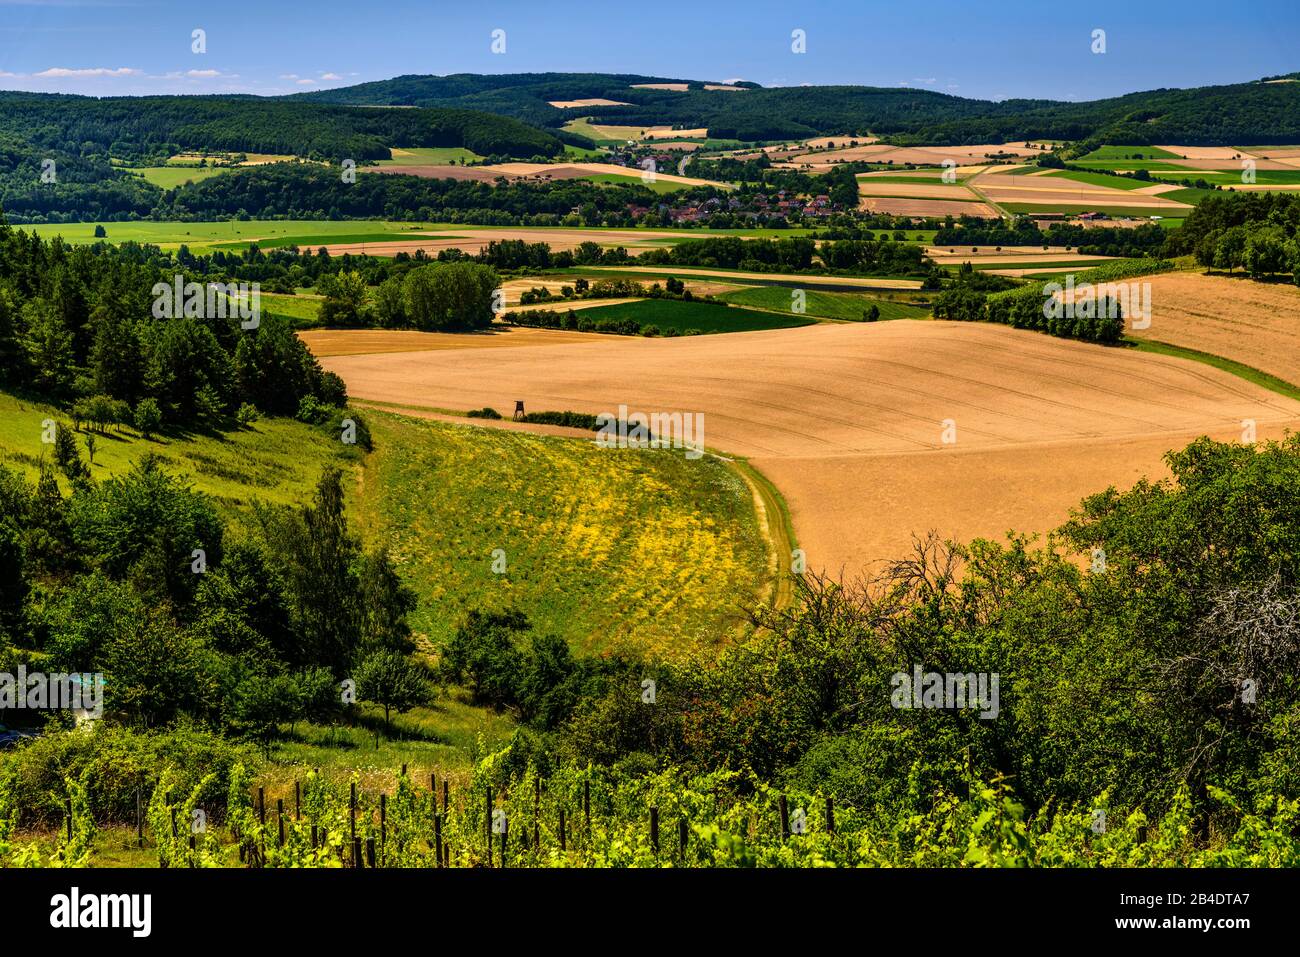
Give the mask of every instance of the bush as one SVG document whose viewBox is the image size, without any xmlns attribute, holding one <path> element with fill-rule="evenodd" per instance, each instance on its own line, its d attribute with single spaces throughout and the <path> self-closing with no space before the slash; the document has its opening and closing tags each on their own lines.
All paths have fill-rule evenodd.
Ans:
<svg viewBox="0 0 1300 957">
<path fill-rule="evenodd" d="M 80 779 L 87 787 L 92 813 L 98 823 L 135 823 L 137 788 L 145 802 L 165 770 L 171 770 L 178 792 L 188 793 L 210 774 L 217 775 L 200 798 L 209 815 L 222 816 L 230 768 L 237 762 L 250 762 L 253 758 L 246 748 L 207 731 L 182 725 L 163 732 L 139 733 L 101 722 L 83 728 L 46 733 L 21 744 L 6 756 L 4 772 L 13 787 L 14 805 L 21 810 L 20 825 L 55 826 L 63 819 L 64 778 Z"/>
<path fill-rule="evenodd" d="M 134 412 L 133 423 L 136 429 L 147 439 L 157 432 L 161 425 L 162 417 L 160 408 L 156 400 L 152 398 L 146 398 L 139 401 Z"/>
</svg>

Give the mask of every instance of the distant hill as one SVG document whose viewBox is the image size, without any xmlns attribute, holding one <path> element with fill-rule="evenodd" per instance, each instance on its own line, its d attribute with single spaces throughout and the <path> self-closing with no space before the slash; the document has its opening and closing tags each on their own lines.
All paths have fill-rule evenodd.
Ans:
<svg viewBox="0 0 1300 957">
<path fill-rule="evenodd" d="M 475 108 L 557 129 L 569 118 L 592 115 L 612 124 L 708 127 L 711 136 L 752 140 L 775 140 L 815 135 L 870 131 L 908 141 L 951 144 L 1045 138 L 1140 144 L 1236 145 L 1300 142 L 1300 83 L 1282 82 L 1298 74 L 1244 83 L 1188 89 L 1159 89 L 1088 102 L 1016 99 L 996 102 L 963 98 L 927 90 L 854 86 L 751 88 L 738 92 L 707 91 L 704 81 L 631 75 L 546 73 L 489 75 L 409 76 L 296 95 L 290 99 L 339 104 Z M 549 102 L 597 98 L 621 101 L 629 105 L 558 109 Z M 687 92 L 633 88 L 645 83 L 687 83 Z"/>
<path fill-rule="evenodd" d="M 389 159 L 389 146 L 461 146 L 485 155 L 498 154 L 527 158 L 536 155 L 554 155 L 563 149 L 557 137 L 506 116 L 461 108 L 434 110 L 381 110 L 248 96 L 165 96 L 104 98 L 0 91 L 0 131 L 44 149 L 88 153 L 111 151 L 116 158 L 155 154 L 170 148 L 289 154 L 331 161 Z"/>
</svg>

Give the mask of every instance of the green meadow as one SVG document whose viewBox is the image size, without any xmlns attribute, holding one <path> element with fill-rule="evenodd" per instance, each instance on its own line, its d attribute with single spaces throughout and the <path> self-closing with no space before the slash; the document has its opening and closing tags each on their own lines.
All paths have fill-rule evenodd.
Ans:
<svg viewBox="0 0 1300 957">
<path fill-rule="evenodd" d="M 353 467 L 360 453 L 355 447 L 344 445 L 322 430 L 290 419 L 259 419 L 249 426 L 229 433 L 163 434 L 147 440 L 130 427 L 118 427 L 94 435 L 95 453 L 90 469 L 95 481 L 126 473 L 143 455 L 154 453 L 167 471 L 184 477 L 198 490 L 211 496 L 226 516 L 237 523 L 249 517 L 255 499 L 275 504 L 298 504 L 308 501 L 321 474 L 328 466 Z M 42 459 L 52 460 L 51 446 L 42 443 L 43 424 L 48 418 L 71 425 L 69 415 L 53 406 L 0 392 L 0 464 L 36 481 Z M 85 432 L 76 435 L 83 458 L 88 458 Z"/>
<path fill-rule="evenodd" d="M 445 165 L 471 163 L 486 158 L 464 147 L 446 147 L 424 148 L 415 147 L 401 148 L 391 148 L 392 159 L 379 161 L 377 165 L 382 167 L 399 166 Z"/>
<path fill-rule="evenodd" d="M 749 309 L 698 302 L 664 299 L 646 299 L 633 302 L 593 308 L 581 311 L 581 317 L 595 321 L 632 319 L 644 327 L 654 325 L 663 333 L 673 329 L 682 334 L 694 329 L 703 333 L 741 332 L 812 325 L 814 319 L 793 315 L 781 315 Z"/>
<path fill-rule="evenodd" d="M 160 167 L 144 167 L 131 170 L 130 173 L 142 176 L 147 182 L 166 190 L 170 190 L 190 182 L 199 182 L 231 172 L 231 167 L 200 167 L 169 165 Z"/>
<path fill-rule="evenodd" d="M 767 548 L 747 483 L 723 461 L 709 455 L 691 461 L 679 450 L 599 448 L 594 441 L 419 419 L 375 410 L 365 412 L 375 443 L 358 476 L 359 518 L 368 538 L 386 541 L 403 576 L 421 599 L 410 621 L 422 646 L 438 645 L 471 609 L 525 609 L 540 631 L 559 635 L 583 653 L 624 649 L 660 658 L 679 659 L 714 649 L 743 625 L 741 606 L 764 589 Z"/>
<path fill-rule="evenodd" d="M 922 319 L 928 317 L 930 311 L 927 307 L 870 296 L 852 293 L 823 292 L 814 290 L 805 290 L 804 316 L 837 320 L 862 321 L 863 313 L 873 305 L 878 308 L 880 320 L 907 319 Z M 726 293 L 720 296 L 725 301 L 739 305 L 792 314 L 793 290 L 779 287 L 759 286 Z"/>
</svg>

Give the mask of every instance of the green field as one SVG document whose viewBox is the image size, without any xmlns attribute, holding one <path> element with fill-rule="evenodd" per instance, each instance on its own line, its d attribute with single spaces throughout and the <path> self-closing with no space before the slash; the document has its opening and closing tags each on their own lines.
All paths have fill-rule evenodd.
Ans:
<svg viewBox="0 0 1300 957">
<path fill-rule="evenodd" d="M 412 231 L 444 231 L 452 233 L 469 228 L 479 231 L 494 229 L 517 233 L 518 227 L 470 227 L 454 224 L 372 220 L 232 220 L 211 222 L 105 222 L 106 236 L 102 241 L 94 237 L 96 223 L 40 224 L 19 227 L 46 238 L 58 235 L 71 244 L 116 243 L 131 241 L 154 244 L 166 249 L 174 249 L 185 243 L 194 253 L 208 253 L 216 249 L 229 250 L 240 249 L 255 241 L 265 249 L 289 244 L 316 245 L 325 243 L 386 241 L 407 238 Z M 753 238 L 784 238 L 808 235 L 815 230 L 808 228 L 777 229 L 763 228 L 683 229 L 669 241 L 682 241 L 708 236 L 732 235 Z M 535 241 L 546 241 L 547 228 L 537 228 Z M 592 228 L 593 238 L 599 241 L 608 229 Z M 572 232 L 576 227 L 554 227 L 555 231 Z M 919 231 L 909 231 L 916 235 L 924 235 Z"/>
<path fill-rule="evenodd" d="M 464 147 L 406 148 L 397 148 L 393 147 L 391 159 L 379 161 L 377 165 L 384 167 L 403 166 L 448 165 L 475 162 L 486 158 Z"/>
<path fill-rule="evenodd" d="M 167 471 L 187 477 L 196 489 L 212 496 L 226 516 L 237 522 L 247 515 L 255 499 L 277 504 L 299 504 L 309 500 L 320 474 L 329 465 L 348 466 L 360 454 L 355 447 L 344 446 L 320 429 L 288 419 L 261 419 L 244 429 L 224 434 L 163 435 L 147 441 L 129 427 L 96 435 L 97 447 L 91 473 L 96 481 L 125 472 L 148 451 L 158 456 Z M 41 443 L 42 420 L 51 418 L 71 424 L 68 416 L 52 406 L 0 393 L 0 464 L 23 474 L 32 483 L 38 477 L 40 460 L 51 458 L 50 447 Z M 84 435 L 77 435 L 78 444 L 85 458 Z"/>
<path fill-rule="evenodd" d="M 401 222 L 353 220 L 327 221 L 301 220 L 232 220 L 216 222 L 108 222 L 103 224 L 107 234 L 103 241 L 114 243 L 132 241 L 154 244 L 166 249 L 174 249 L 185 243 L 194 253 L 207 253 L 216 248 L 240 248 L 254 240 L 267 247 L 294 240 L 300 244 L 343 241 L 336 238 L 363 235 L 389 239 L 400 238 L 404 232 L 445 228 L 436 225 Z M 73 224 L 43 224 L 20 227 L 45 238 L 60 236 L 73 245 L 99 242 L 94 236 L 95 222 Z"/>
<path fill-rule="evenodd" d="M 592 182 L 606 184 L 639 185 L 644 186 L 658 194 L 666 194 L 692 188 L 687 184 L 664 181 L 656 177 L 652 182 L 645 182 L 639 174 L 626 175 L 618 174 L 593 174 L 582 178 Z"/>
<path fill-rule="evenodd" d="M 1178 154 L 1153 146 L 1103 145 L 1080 158 L 1085 161 L 1105 161 L 1112 162 L 1121 160 L 1129 162 L 1129 157 L 1140 155 L 1144 160 L 1169 159 L 1175 159 L 1179 158 Z"/>
<path fill-rule="evenodd" d="M 741 608 L 766 588 L 767 544 L 756 519 L 749 485 L 725 463 L 711 456 L 689 461 L 677 450 L 603 449 L 592 441 L 429 421 L 376 411 L 367 414 L 376 448 L 364 462 L 360 515 L 369 537 L 389 541 L 402 575 L 421 597 L 411 622 L 419 638 L 435 642 L 445 639 L 470 608 L 525 609 L 540 631 L 559 635 L 584 652 L 626 648 L 662 658 L 680 658 L 716 648 L 742 625 Z M 504 551 L 505 574 L 493 572 L 495 549 Z"/>
<path fill-rule="evenodd" d="M 927 307 L 852 293 L 840 293 L 805 290 L 805 316 L 821 318 L 854 321 L 861 321 L 864 311 L 874 304 L 879 310 L 881 320 L 926 318 L 930 313 Z M 726 293 L 719 297 L 734 304 L 781 312 L 790 313 L 793 301 L 792 290 L 788 288 L 761 286 Z"/>
<path fill-rule="evenodd" d="M 1154 171 L 1151 178 L 1156 181 L 1181 183 L 1184 179 L 1194 181 L 1203 180 L 1214 185 L 1230 187 L 1243 185 L 1242 171 L 1209 171 L 1183 170 L 1177 173 L 1172 171 Z M 1255 170 L 1255 180 L 1257 184 L 1272 185 L 1293 185 L 1300 190 L 1300 169 L 1295 170 Z"/>
<path fill-rule="evenodd" d="M 260 296 L 262 310 L 265 315 L 287 319 L 295 328 L 308 328 L 317 324 L 321 298 L 313 295 L 291 295 L 262 292 Z"/>
<path fill-rule="evenodd" d="M 1132 190 L 1152 185 L 1150 182 L 1145 182 L 1134 178 L 1109 175 L 1105 173 L 1099 173 L 1070 170 L 1058 170 L 1045 175 L 1049 177 L 1066 179 L 1123 190 Z"/>
<path fill-rule="evenodd" d="M 148 182 L 165 190 L 169 190 L 190 182 L 198 182 L 231 172 L 231 167 L 209 167 L 175 166 L 170 165 L 161 167 L 146 167 L 134 169 L 129 172 L 142 176 Z"/>
<path fill-rule="evenodd" d="M 1007 212 L 1032 215 L 1045 213 L 1060 212 L 1067 214 L 1077 214 L 1083 212 L 1098 212 L 1114 218 L 1148 218 L 1152 216 L 1166 216 L 1175 211 L 1181 214 L 1187 212 L 1180 209 L 1136 207 L 1112 207 L 1104 205 L 1096 205 L 1080 202 L 1064 205 L 1058 201 L 1042 203 L 1003 202 L 998 205 Z M 1177 198 L 1174 193 L 1164 194 L 1167 198 Z"/>
<path fill-rule="evenodd" d="M 595 321 L 632 319 L 644 327 L 654 325 L 662 332 L 674 329 L 682 333 L 692 330 L 708 333 L 741 332 L 812 325 L 813 319 L 790 315 L 784 315 L 698 302 L 647 299 L 629 303 L 591 308 L 581 311 L 581 317 Z"/>
<path fill-rule="evenodd" d="M 630 139 L 639 140 L 645 128 L 641 127 L 630 127 L 608 126 L 599 124 L 593 125 L 590 117 L 571 120 L 563 126 L 563 130 L 587 137 L 599 145 L 621 145 Z"/>
<path fill-rule="evenodd" d="M 599 149 L 587 149 L 569 144 L 565 144 L 563 159 L 567 160 L 588 161 L 592 160 L 596 161 L 600 161 L 607 155 L 605 150 Z"/>
</svg>

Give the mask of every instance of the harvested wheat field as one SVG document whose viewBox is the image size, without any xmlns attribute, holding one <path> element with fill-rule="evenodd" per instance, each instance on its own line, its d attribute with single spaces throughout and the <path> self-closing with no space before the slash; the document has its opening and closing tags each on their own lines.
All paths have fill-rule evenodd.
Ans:
<svg viewBox="0 0 1300 957">
<path fill-rule="evenodd" d="M 947 536 L 1000 536 L 1008 530 L 1041 531 L 1059 524 L 1084 494 L 1160 471 L 1160 455 L 1199 434 L 1237 435 L 1243 418 L 1255 419 L 1263 436 L 1300 426 L 1300 405 L 1218 370 L 1186 360 L 1093 346 L 992 325 L 900 320 L 868 325 L 820 325 L 794 329 L 667 340 L 587 336 L 580 341 L 536 339 L 519 347 L 325 356 L 322 365 L 342 376 L 358 399 L 431 408 L 511 407 L 518 398 L 531 408 L 614 413 L 622 403 L 634 412 L 703 412 L 706 445 L 721 452 L 746 456 L 783 491 L 811 568 L 858 571 L 872 561 L 902 555 L 913 536 L 934 529 Z M 956 425 L 956 444 L 944 443 L 945 419 Z"/>
<path fill-rule="evenodd" d="M 305 251 L 317 252 L 324 247 L 331 255 L 364 254 L 375 256 L 393 256 L 402 251 L 413 254 L 419 249 L 431 255 L 442 249 L 456 248 L 475 255 L 493 241 L 517 240 L 548 243 L 554 251 L 577 249 L 582 242 L 594 242 L 607 247 L 623 246 L 634 256 L 639 250 L 670 245 L 670 239 L 681 236 L 679 232 L 644 229 L 578 229 L 556 228 L 497 228 L 465 227 L 447 231 L 411 232 L 413 238 L 361 243 L 339 243 L 300 247 Z"/>
<path fill-rule="evenodd" d="M 1197 160 L 1219 160 L 1247 158 L 1257 155 L 1246 151 L 1231 147 L 1214 147 L 1167 145 L 1158 145 L 1154 148 L 1169 152 L 1182 159 Z"/>
<path fill-rule="evenodd" d="M 822 172 L 841 162 L 860 162 L 941 166 L 945 160 L 952 160 L 964 165 L 982 163 L 994 157 L 1038 155 L 1039 151 L 1008 144 L 988 144 L 967 146 L 915 147 L 897 147 L 886 144 L 871 144 L 852 148 L 832 150 L 791 157 L 789 161 L 773 164 L 779 167 L 810 169 L 815 172 Z"/>
<path fill-rule="evenodd" d="M 1103 261 L 1113 258 L 1108 256 L 1076 253 L 1059 246 L 1051 246 L 1045 249 L 1040 246 L 1028 246 L 978 247 L 957 245 L 953 246 L 932 246 L 925 249 L 927 256 L 942 265 L 952 265 L 969 262 L 975 265 L 1015 262 L 1030 262 L 1037 260 L 1054 263 L 1069 262 L 1092 262 Z"/>
<path fill-rule="evenodd" d="M 1253 282 L 1249 279 L 1181 272 L 1151 277 L 1151 325 L 1148 329 L 1128 331 L 1131 336 L 1163 342 L 1232 359 L 1300 387 L 1300 288 L 1290 284 Z"/>
<path fill-rule="evenodd" d="M 689 89 L 689 85 L 685 83 L 650 83 L 648 84 L 632 84 L 629 88 L 636 89 L 643 89 L 660 90 L 678 92 L 685 92 Z"/>
<path fill-rule="evenodd" d="M 601 106 L 620 106 L 631 105 L 626 102 L 603 98 L 590 98 L 584 99 L 549 101 L 549 105 L 558 109 L 568 109 Z"/>
<path fill-rule="evenodd" d="M 932 181 L 921 181 L 904 183 L 875 181 L 869 178 L 859 178 L 859 193 L 864 196 L 879 197 L 946 199 L 961 201 L 978 201 L 978 197 L 964 186 Z"/>
<path fill-rule="evenodd" d="M 410 175 L 419 177 L 492 182 L 503 178 L 508 181 L 531 179 L 541 181 L 578 179 L 596 175 L 613 175 L 639 179 L 642 170 L 605 163 L 569 163 L 547 164 L 519 162 L 497 164 L 476 166 L 424 165 L 364 168 L 363 172 L 391 175 Z M 661 182 L 690 186 L 709 185 L 725 189 L 734 188 L 729 184 L 663 173 L 655 173 L 656 179 Z M 693 131 L 671 131 L 673 136 L 692 135 Z"/>
<path fill-rule="evenodd" d="M 768 284 L 796 285 L 811 287 L 826 286 L 855 289 L 920 290 L 922 280 L 886 278 L 871 278 L 844 276 L 826 276 L 814 274 L 749 272 L 736 270 L 710 269 L 703 267 L 648 266 L 594 266 L 589 269 L 594 273 L 602 271 L 612 271 L 676 277 L 705 276 L 720 280 L 730 279 L 741 280 L 758 280 Z"/>
<path fill-rule="evenodd" d="M 438 333 L 407 330 L 363 330 L 319 329 L 299 331 L 298 335 L 317 357 L 361 355 L 379 355 L 392 353 L 507 348 L 596 341 L 610 338 L 597 334 L 501 326 L 486 331 L 473 333 Z"/>
<path fill-rule="evenodd" d="M 875 213 L 886 213 L 891 215 L 920 217 L 969 216 L 985 218 L 997 218 L 998 214 L 988 205 L 982 202 L 942 199 L 928 199 L 881 197 L 864 197 L 859 204 L 859 209 Z"/>
</svg>

